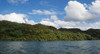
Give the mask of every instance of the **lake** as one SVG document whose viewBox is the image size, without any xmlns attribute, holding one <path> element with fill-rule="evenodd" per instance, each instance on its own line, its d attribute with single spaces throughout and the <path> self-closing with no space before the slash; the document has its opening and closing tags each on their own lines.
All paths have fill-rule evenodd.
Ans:
<svg viewBox="0 0 100 54">
<path fill-rule="evenodd" d="M 91 41 L 0 41 L 0 54 L 100 54 L 100 40 L 93 40 Z"/>
</svg>

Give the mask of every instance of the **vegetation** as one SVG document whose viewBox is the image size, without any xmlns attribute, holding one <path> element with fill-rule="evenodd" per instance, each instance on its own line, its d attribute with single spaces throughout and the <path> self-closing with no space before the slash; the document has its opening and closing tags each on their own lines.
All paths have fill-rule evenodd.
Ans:
<svg viewBox="0 0 100 54">
<path fill-rule="evenodd" d="M 90 29 L 86 31 L 82 31 L 79 29 L 67 29 L 63 28 L 57 29 L 51 26 L 42 25 L 42 24 L 31 25 L 22 23 L 23 24 L 19 23 L 6 21 L 0 21 L 0 40 L 4 40 L 15 41 L 68 41 L 83 40 L 96 40 L 100 39 L 100 29 Z"/>
</svg>

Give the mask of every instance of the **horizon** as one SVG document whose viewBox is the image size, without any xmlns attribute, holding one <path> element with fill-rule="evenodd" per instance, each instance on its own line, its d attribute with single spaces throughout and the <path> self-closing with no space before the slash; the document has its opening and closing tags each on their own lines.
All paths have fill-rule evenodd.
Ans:
<svg viewBox="0 0 100 54">
<path fill-rule="evenodd" d="M 95 30 L 100 30 L 100 29 L 98 29 L 90 28 L 86 30 L 82 30 L 79 28 L 61 28 L 63 27 L 57 28 L 53 26 L 46 25 L 39 23 L 33 25 L 24 23 L 13 22 L 5 20 L 0 21 L 2 22 L 3 21 L 8 22 L 21 24 L 32 25 L 30 26 L 41 25 L 51 27 L 52 27 L 58 30 L 61 29 L 73 29 L 71 30 L 75 29 L 76 31 L 76 29 L 82 31 L 87 31 L 92 29 Z"/>
<path fill-rule="evenodd" d="M 37 0 L 39 1 L 35 0 L 0 0 L 0 8 L 1 6 L 0 13 L 0 21 L 5 20 L 7 20 L 13 22 L 24 23 L 34 25 L 38 23 L 40 23 L 44 25 L 56 27 L 54 28 L 78 28 L 82 30 L 86 30 L 91 28 L 96 29 L 100 29 L 100 7 L 99 3 L 100 5 L 100 0 L 90 0 L 92 1 L 88 0 L 90 1 L 84 0 L 85 1 L 81 0 L 54 0 L 56 1 L 52 0 Z"/>
</svg>

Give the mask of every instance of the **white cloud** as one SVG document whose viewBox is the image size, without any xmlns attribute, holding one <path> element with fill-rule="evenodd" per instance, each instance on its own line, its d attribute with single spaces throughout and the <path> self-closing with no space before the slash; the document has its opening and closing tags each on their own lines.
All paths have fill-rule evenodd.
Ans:
<svg viewBox="0 0 100 54">
<path fill-rule="evenodd" d="M 77 1 L 69 1 L 67 6 L 65 7 L 66 15 L 64 18 L 64 21 L 70 21 L 68 20 L 73 21 L 87 21 L 98 20 L 100 17 L 100 0 L 95 0 L 97 1 L 92 2 L 92 4 L 83 4 Z"/>
<path fill-rule="evenodd" d="M 55 21 L 58 21 L 58 17 L 56 15 L 52 15 L 51 18 L 44 18 L 39 22 L 42 24 L 55 27 L 55 28 L 59 28 L 59 26 L 56 22 L 55 24 Z"/>
<path fill-rule="evenodd" d="M 66 28 L 79 28 L 83 30 L 86 30 L 90 28 L 99 29 L 100 29 L 100 0 L 94 0 L 96 1 L 92 2 L 92 4 L 85 4 L 87 3 L 83 4 L 82 3 L 75 1 L 69 1 L 67 6 L 65 7 L 66 15 L 64 18 L 64 21 L 60 21 L 56 23 L 60 23 L 60 25 Z M 85 21 L 96 21 L 97 19 L 97 22 L 88 23 Z M 64 25 L 61 25 L 62 24 Z"/>
<path fill-rule="evenodd" d="M 51 21 L 41 21 L 40 23 L 48 26 L 52 26 L 56 28 L 58 28 L 58 25 Z"/>
<path fill-rule="evenodd" d="M 52 15 L 54 16 L 51 16 L 51 18 L 43 18 L 39 23 L 49 26 L 54 26 L 52 27 L 58 28 L 60 26 L 53 22 L 56 20 L 58 20 L 58 19 L 56 15 Z"/>
<path fill-rule="evenodd" d="M 24 18 L 28 17 L 27 16 L 23 14 L 22 14 L 10 13 L 12 14 L 8 14 L 4 15 L 0 14 L 0 20 L 6 20 L 14 22 L 23 23 L 25 23 Z"/>
<path fill-rule="evenodd" d="M 76 1 L 69 1 L 67 6 L 65 8 L 66 14 L 67 14 L 64 18 L 65 21 L 71 20 L 76 21 L 82 21 L 93 20 L 94 19 L 94 15 L 89 12 L 84 5 L 85 4 L 82 4 Z"/>
<path fill-rule="evenodd" d="M 27 15 L 23 14 L 9 13 L 11 14 L 6 14 L 4 15 L 0 14 L 0 21 L 5 20 L 13 22 L 22 23 L 30 24 L 33 25 L 38 24 L 32 20 L 28 20 Z"/>
<path fill-rule="evenodd" d="M 96 0 L 95 2 L 92 2 L 92 5 L 90 5 L 89 9 L 91 9 L 89 10 L 97 15 L 99 14 L 100 16 L 100 0 Z"/>
<path fill-rule="evenodd" d="M 42 18 L 42 21 L 52 21 L 48 18 Z"/>
<path fill-rule="evenodd" d="M 79 22 L 68 22 L 62 21 L 57 18 L 56 19 L 55 21 L 55 18 L 56 17 L 58 17 L 56 15 L 54 16 L 51 16 L 51 18 L 47 18 L 43 18 L 40 22 L 42 24 L 55 27 L 58 29 L 62 27 L 63 28 L 67 28 L 65 27 L 70 28 L 71 28 L 77 24 L 81 23 Z M 54 17 L 54 19 L 52 19 L 52 18 L 53 17 Z"/>
<path fill-rule="evenodd" d="M 50 26 L 53 26 L 57 28 L 62 28 L 60 27 L 65 28 L 80 28 L 82 30 L 86 30 L 90 28 L 99 29 L 100 29 L 100 18 L 99 20 L 100 16 L 99 17 L 100 13 L 100 7 L 99 3 L 100 5 L 100 0 L 95 0 L 97 1 L 92 2 L 92 4 L 83 4 L 79 2 L 75 1 L 69 1 L 67 6 L 65 8 L 66 16 L 64 18 L 64 22 L 63 20 L 59 20 L 57 16 L 55 15 L 58 13 L 54 12 L 53 14 L 53 11 L 41 10 L 43 11 L 39 10 L 33 10 L 32 13 L 29 14 L 38 14 L 45 15 L 49 15 L 52 17 L 48 18 L 43 18 L 39 23 Z M 89 21 L 96 21 L 94 20 L 98 20 L 98 21 L 90 23 L 86 22 Z"/>
<path fill-rule="evenodd" d="M 80 28 L 82 30 L 86 30 L 90 28 L 99 29 L 100 29 L 100 21 L 92 23 L 88 23 L 83 21 L 84 22 L 80 21 L 64 21 L 57 19 L 59 20 L 54 20 L 51 18 L 44 18 L 44 19 L 40 21 L 40 23 L 46 25 L 56 27 L 57 29 L 62 28 Z M 52 22 L 52 20 L 53 20 L 53 21 Z"/>
<path fill-rule="evenodd" d="M 38 24 L 32 20 L 25 19 L 26 23 L 29 24 L 33 25 Z"/>
<path fill-rule="evenodd" d="M 54 11 L 50 11 L 46 10 L 32 10 L 32 12 L 28 14 L 32 14 L 35 15 L 33 14 L 44 15 L 53 15 L 58 14 Z"/>
<path fill-rule="evenodd" d="M 16 4 L 16 5 L 20 3 L 23 4 L 27 2 L 28 1 L 30 0 L 7 0 L 9 3 Z"/>
<path fill-rule="evenodd" d="M 80 28 L 82 30 L 86 30 L 90 28 L 99 29 L 100 29 L 100 21 L 94 22 L 95 23 L 90 23 L 79 21 L 74 22 L 76 21 L 63 21 L 58 19 L 56 15 L 52 15 L 54 16 L 51 16 L 51 18 L 44 18 L 39 22 L 37 22 L 45 25 L 52 26 L 58 29 L 62 27 L 63 28 Z M 32 20 L 29 20 L 25 14 L 21 14 L 11 13 L 12 14 L 8 14 L 4 15 L 0 14 L 0 21 L 5 20 L 7 20 L 13 22 L 24 23 L 34 25 L 38 23 Z"/>
<path fill-rule="evenodd" d="M 44 18 L 39 22 L 38 23 L 39 23 L 50 26 L 56 27 L 57 29 L 62 27 L 63 28 L 80 28 L 82 30 L 86 30 L 90 28 L 99 29 L 100 29 L 100 15 L 99 17 L 100 13 L 100 7 L 99 3 L 100 5 L 100 0 L 95 0 L 97 1 L 92 2 L 91 6 L 90 4 L 83 4 L 79 2 L 75 1 L 69 1 L 67 6 L 65 8 L 66 16 L 64 17 L 64 21 L 62 20 L 58 20 L 60 19 L 56 16 L 57 12 L 50 10 L 51 11 L 45 10 L 32 10 L 32 12 L 30 14 L 36 15 L 34 14 L 43 15 L 50 15 L 50 18 Z M 21 14 L 11 13 L 12 14 L 8 14 L 4 15 L 0 14 L 0 22 L 2 20 L 6 20 L 14 22 L 23 23 L 25 23 L 33 25 L 37 24 L 37 22 L 36 22 L 32 20 L 28 20 L 27 16 L 25 14 Z M 92 21 L 93 20 L 98 20 L 95 22 L 89 23 L 86 21 Z"/>
<path fill-rule="evenodd" d="M 56 15 L 52 15 L 51 18 L 53 20 L 58 20 L 58 17 Z"/>
</svg>

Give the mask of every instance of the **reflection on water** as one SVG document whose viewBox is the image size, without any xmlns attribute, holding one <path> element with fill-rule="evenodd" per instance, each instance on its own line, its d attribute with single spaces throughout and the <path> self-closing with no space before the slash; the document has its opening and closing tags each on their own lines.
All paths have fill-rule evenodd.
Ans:
<svg viewBox="0 0 100 54">
<path fill-rule="evenodd" d="M 21 53 L 21 54 L 25 52 L 22 48 L 23 48 L 23 46 L 24 42 L 0 42 L 0 54 L 9 54 L 7 53 L 12 54 L 17 53 L 15 54 Z"/>
<path fill-rule="evenodd" d="M 43 42 L 35 41 L 0 41 L 0 54 L 100 54 L 100 41 L 98 40 L 96 41 L 41 41 Z"/>
</svg>

